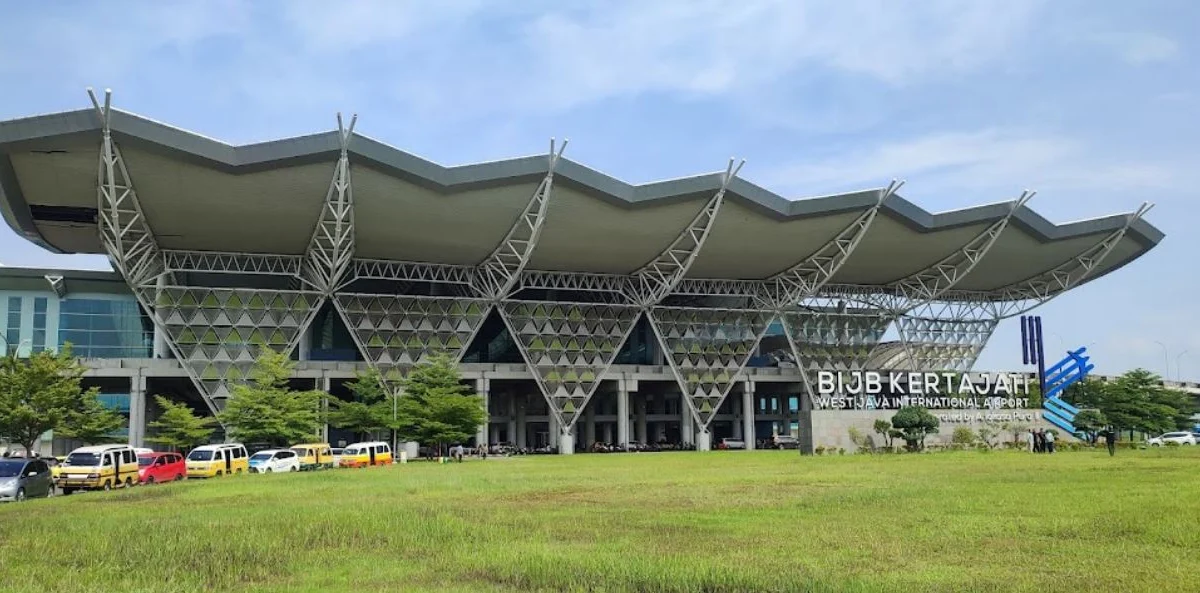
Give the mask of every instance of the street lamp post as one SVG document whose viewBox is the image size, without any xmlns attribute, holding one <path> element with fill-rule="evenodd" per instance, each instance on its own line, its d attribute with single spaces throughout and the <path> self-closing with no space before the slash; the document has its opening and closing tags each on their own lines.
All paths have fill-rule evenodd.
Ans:
<svg viewBox="0 0 1200 593">
<path fill-rule="evenodd" d="M 25 339 L 18 342 L 15 348 L 13 348 L 12 356 L 16 357 L 21 347 L 26 344 L 31 344 L 31 339 Z M 4 342 L 5 350 L 6 357 L 11 346 L 11 345 L 4 337 L 1 333 L 0 336 L 0 341 Z"/>
<path fill-rule="evenodd" d="M 1163 349 L 1164 355 L 1164 363 L 1166 367 L 1164 373 L 1164 378 L 1169 379 L 1170 375 L 1169 356 L 1169 352 L 1167 346 L 1163 342 L 1155 340 L 1154 342 L 1159 345 Z"/>
<path fill-rule="evenodd" d="M 1177 355 L 1176 360 L 1176 382 L 1181 382 L 1181 359 L 1190 352 L 1185 349 Z"/>
</svg>

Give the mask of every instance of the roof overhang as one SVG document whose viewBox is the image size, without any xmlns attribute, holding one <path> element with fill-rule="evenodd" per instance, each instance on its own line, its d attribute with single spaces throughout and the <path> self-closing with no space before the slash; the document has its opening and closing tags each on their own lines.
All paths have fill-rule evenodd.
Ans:
<svg viewBox="0 0 1200 593">
<path fill-rule="evenodd" d="M 309 238 L 340 151 L 337 131 L 236 147 L 132 114 L 115 111 L 111 124 L 150 224 L 163 249 L 302 254 Z M 502 238 L 548 169 L 542 155 L 447 168 L 358 134 L 350 144 L 359 257 L 467 265 L 480 263 Z M 546 224 L 529 269 L 628 274 L 655 258 L 721 186 L 721 173 L 633 185 L 564 158 L 558 165 Z M 0 122 L 0 210 L 9 226 L 30 241 L 59 253 L 102 253 L 96 226 L 87 216 L 96 209 L 96 179 L 101 123 L 92 109 Z M 878 203 L 878 189 L 792 201 L 740 178 L 733 179 L 708 241 L 689 271 L 692 278 L 759 279 L 780 272 L 816 251 L 858 215 Z M 884 202 L 878 218 L 831 283 L 873 286 L 894 282 L 929 266 L 963 247 L 985 227 L 1009 214 L 1010 203 L 998 203 L 933 214 L 896 195 Z M 1021 205 L 987 256 L 958 283 L 956 289 L 987 292 L 1003 288 L 1058 267 L 1127 222 L 1124 214 L 1058 225 Z M 1153 248 L 1164 235 L 1145 220 L 1137 220 L 1090 279 L 1115 270 Z"/>
</svg>

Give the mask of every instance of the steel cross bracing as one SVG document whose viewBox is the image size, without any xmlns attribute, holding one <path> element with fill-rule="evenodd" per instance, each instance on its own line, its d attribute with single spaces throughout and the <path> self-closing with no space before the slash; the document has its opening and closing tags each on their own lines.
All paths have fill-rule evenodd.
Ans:
<svg viewBox="0 0 1200 593">
<path fill-rule="evenodd" d="M 461 284 L 470 284 L 475 273 L 475 267 L 461 265 L 355 258 L 351 264 L 351 271 L 345 283 L 339 288 L 343 288 L 355 279 L 394 280 L 398 281 Z"/>
<path fill-rule="evenodd" d="M 508 295 L 531 258 L 545 222 L 555 169 L 568 143 L 566 139 L 556 152 L 554 139 L 551 139 L 547 173 L 523 211 L 496 249 L 476 267 L 476 272 L 471 284 L 481 295 L 493 300 L 498 300 Z"/>
<path fill-rule="evenodd" d="M 250 253 L 163 250 L 166 271 L 175 272 L 222 273 L 291 276 L 299 275 L 303 258 L 295 255 L 278 255 Z"/>
<path fill-rule="evenodd" d="M 335 307 L 359 349 L 369 364 L 379 371 L 386 387 L 395 392 L 405 372 L 414 365 L 426 361 L 432 353 L 443 352 L 456 361 L 460 360 L 491 310 L 491 303 L 486 299 L 474 298 L 338 293 L 333 299 Z"/>
<path fill-rule="evenodd" d="M 632 332 L 643 310 L 637 305 L 621 304 L 504 300 L 498 307 L 499 313 L 564 434 L 570 432 L 598 387 L 602 378 Z"/>
<path fill-rule="evenodd" d="M 344 127 L 342 117 L 338 112 L 339 159 L 312 236 L 306 251 L 300 277 L 318 291 L 328 295 L 332 293 L 350 266 L 355 250 L 355 232 L 353 195 L 348 154 L 348 149 L 357 119 L 357 114 L 352 116 L 349 127 Z"/>
<path fill-rule="evenodd" d="M 631 302 L 626 293 L 626 289 L 630 280 L 629 276 L 611 274 L 526 270 L 522 273 L 520 281 L 514 288 L 514 292 L 524 289 L 542 289 L 593 292 L 611 295 L 612 302 Z"/>
<path fill-rule="evenodd" d="M 735 159 L 731 158 L 721 180 L 721 184 L 718 190 L 670 245 L 653 260 L 634 272 L 630 278 L 627 293 L 633 301 L 644 307 L 653 306 L 670 294 L 684 277 L 702 248 L 712 228 L 729 185 L 744 165 L 744 160 L 735 166 Z"/>
<path fill-rule="evenodd" d="M 748 362 L 775 316 L 772 311 L 681 307 L 653 307 L 647 311 L 651 325 L 689 409 L 701 431 L 706 432 L 717 411 Z"/>
<path fill-rule="evenodd" d="M 994 318 L 976 319 L 953 319 L 916 317 L 905 315 L 896 320 L 900 337 L 906 353 L 905 360 L 908 366 L 903 370 L 920 371 L 948 371 L 967 372 L 971 370 L 980 353 L 997 326 L 999 320 Z"/>
<path fill-rule="evenodd" d="M 893 180 L 880 194 L 875 205 L 863 213 L 824 246 L 802 262 L 767 279 L 768 300 L 776 310 L 796 305 L 803 299 L 815 295 L 820 288 L 831 279 L 852 254 L 867 232 L 885 201 L 899 190 L 904 181 Z"/>
<path fill-rule="evenodd" d="M 111 129 L 111 90 L 106 90 L 104 104 L 100 103 L 90 87 L 87 92 L 102 124 L 102 139 L 97 187 L 99 228 L 101 241 L 111 262 L 132 287 L 142 287 L 163 273 L 163 258 L 140 204 L 121 153 L 112 138 Z"/>
<path fill-rule="evenodd" d="M 995 317 L 1002 319 L 1022 314 L 1048 301 L 1085 280 L 1102 264 L 1135 222 L 1144 217 L 1152 208 L 1153 204 L 1147 202 L 1142 204 L 1135 212 L 1129 214 L 1123 226 L 1106 236 L 1102 241 L 1066 262 L 1049 271 L 1004 289 L 993 299 L 995 303 Z"/>
</svg>

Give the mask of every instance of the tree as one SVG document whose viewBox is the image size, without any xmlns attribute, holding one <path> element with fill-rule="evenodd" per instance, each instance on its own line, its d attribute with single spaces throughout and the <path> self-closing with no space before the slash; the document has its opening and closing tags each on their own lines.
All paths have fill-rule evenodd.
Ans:
<svg viewBox="0 0 1200 593">
<path fill-rule="evenodd" d="M 1021 423 L 1006 423 L 1002 426 L 1002 430 L 1008 433 L 1012 436 L 1012 442 L 1014 446 L 1021 446 L 1021 438 L 1028 432 L 1030 428 L 1028 425 Z"/>
<path fill-rule="evenodd" d="M 162 396 L 156 395 L 155 400 L 162 411 L 157 420 L 148 425 L 157 430 L 156 434 L 146 438 L 146 440 L 185 452 L 197 445 L 207 442 L 214 430 L 215 418 L 197 416 L 187 404 L 173 402 Z"/>
<path fill-rule="evenodd" d="M 978 429 L 978 438 L 989 448 L 993 448 L 997 444 L 992 440 L 1001 435 L 1001 429 L 990 423 L 982 426 Z"/>
<path fill-rule="evenodd" d="M 977 436 L 975 432 L 969 428 L 961 425 L 953 430 L 950 443 L 958 445 L 971 445 L 976 442 Z"/>
<path fill-rule="evenodd" d="M 884 439 L 885 445 L 888 450 L 891 451 L 893 447 L 893 439 L 894 437 L 891 423 L 889 421 L 882 419 L 876 419 L 873 424 L 873 428 L 874 432 L 881 435 Z"/>
<path fill-rule="evenodd" d="M 1083 409 L 1099 409 L 1105 400 L 1106 395 L 1105 390 L 1106 383 L 1091 377 L 1087 377 L 1069 386 L 1063 393 L 1063 399 L 1078 408 Z"/>
<path fill-rule="evenodd" d="M 27 359 L 18 359 L 15 355 L 0 358 L 0 438 L 19 444 L 29 453 L 33 453 L 33 446 L 44 432 L 63 428 L 72 414 L 82 413 L 98 397 L 98 388 L 83 390 L 81 384 L 84 367 L 73 357 L 68 343 L 57 353 L 46 351 L 35 353 Z"/>
<path fill-rule="evenodd" d="M 321 391 L 292 391 L 287 384 L 295 364 L 284 355 L 263 347 L 251 373 L 251 383 L 233 386 L 231 395 L 219 417 L 226 426 L 229 437 L 242 442 L 264 443 L 274 446 L 284 446 L 309 439 L 318 434 L 323 418 L 321 404 L 327 395 Z"/>
<path fill-rule="evenodd" d="M 1076 415 L 1072 423 L 1078 432 L 1082 434 L 1091 445 L 1095 446 L 1099 433 L 1110 424 L 1107 418 L 1098 409 L 1082 409 Z"/>
<path fill-rule="evenodd" d="M 906 444 L 906 448 L 911 451 L 920 451 L 924 449 L 926 437 L 930 434 L 937 434 L 939 427 L 939 420 L 925 408 L 914 406 L 907 406 L 900 409 L 892 418 L 892 426 L 901 431 Z"/>
<path fill-rule="evenodd" d="M 1090 404 L 1097 409 L 1115 430 L 1135 430 L 1148 433 L 1160 433 L 1187 427 L 1195 407 L 1187 394 L 1163 387 L 1159 376 L 1144 369 L 1135 369 L 1126 373 L 1114 381 L 1102 384 L 1097 388 L 1093 385 L 1075 394 L 1081 403 Z"/>
<path fill-rule="evenodd" d="M 72 411 L 67 414 L 57 431 L 62 436 L 79 440 L 88 445 L 97 444 L 113 440 L 114 434 L 121 430 L 126 424 L 126 420 L 123 415 L 104 405 L 96 397 L 84 399 L 81 409 Z"/>
<path fill-rule="evenodd" d="M 335 408 L 329 412 L 329 423 L 336 427 L 350 430 L 360 436 L 375 433 L 389 428 L 392 423 L 393 413 L 392 403 L 389 395 L 383 386 L 382 378 L 378 370 L 372 368 L 357 377 L 355 381 L 347 384 L 353 395 L 352 401 L 337 402 Z"/>
<path fill-rule="evenodd" d="M 403 394 L 397 401 L 397 420 L 393 426 L 403 439 L 437 446 L 439 450 L 443 444 L 463 442 L 472 437 L 480 425 L 487 420 L 481 397 L 473 389 L 462 384 L 460 374 L 454 361 L 444 354 L 439 354 L 415 366 L 402 381 Z"/>
</svg>

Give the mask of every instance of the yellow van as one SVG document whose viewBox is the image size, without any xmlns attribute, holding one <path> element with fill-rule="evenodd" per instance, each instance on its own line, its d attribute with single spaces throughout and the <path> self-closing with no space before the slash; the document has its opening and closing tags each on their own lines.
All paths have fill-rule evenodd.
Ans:
<svg viewBox="0 0 1200 593">
<path fill-rule="evenodd" d="M 342 467 L 365 467 L 375 465 L 384 465 L 392 463 L 392 452 L 389 444 L 382 442 L 364 442 L 349 445 L 343 449 L 340 462 Z"/>
<path fill-rule="evenodd" d="M 248 455 L 245 446 L 239 443 L 232 444 L 206 445 L 193 449 L 187 456 L 187 478 L 206 478 L 248 473 L 249 469 Z"/>
<path fill-rule="evenodd" d="M 290 450 L 296 453 L 300 463 L 300 470 L 305 471 L 334 468 L 331 446 L 327 443 L 314 443 L 312 444 L 298 444 L 291 447 Z"/>
<path fill-rule="evenodd" d="M 62 489 L 64 495 L 68 495 L 78 490 L 95 489 L 109 490 L 118 487 L 130 487 L 138 482 L 138 470 L 137 455 L 133 447 L 126 445 L 100 445 L 77 448 L 68 455 L 57 475 L 55 481 L 57 486 Z"/>
</svg>

